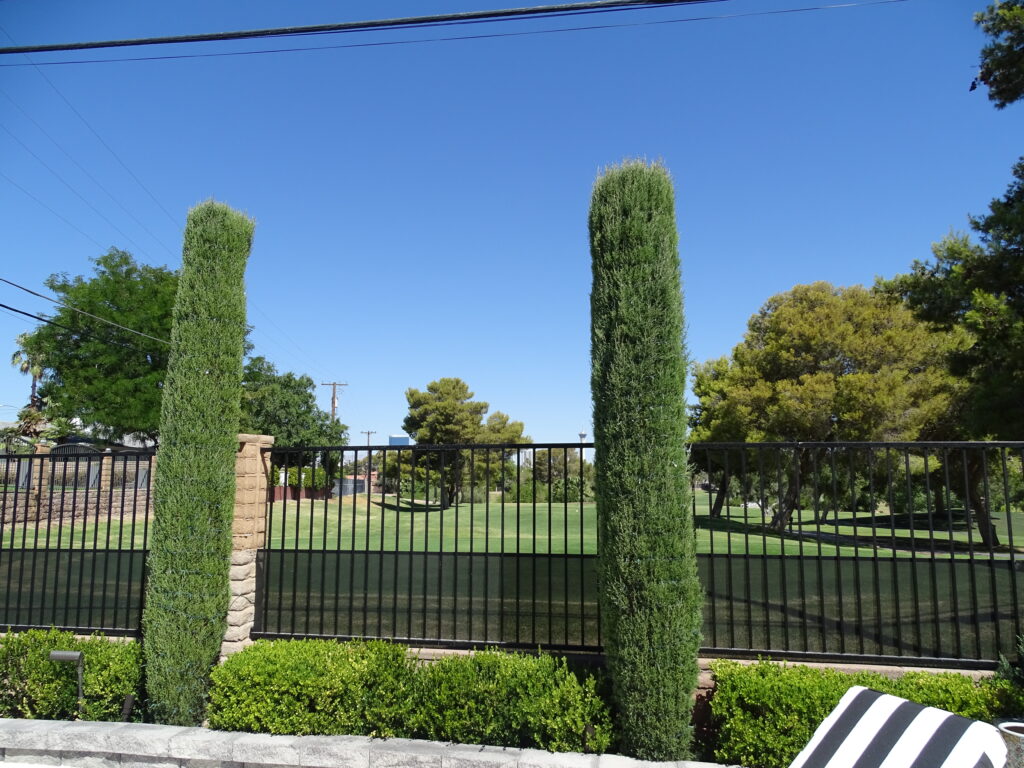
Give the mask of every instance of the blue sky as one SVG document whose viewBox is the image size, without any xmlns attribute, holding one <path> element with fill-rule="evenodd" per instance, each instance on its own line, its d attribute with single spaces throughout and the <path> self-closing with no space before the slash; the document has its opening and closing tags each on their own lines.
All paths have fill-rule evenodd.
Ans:
<svg viewBox="0 0 1024 768">
<path fill-rule="evenodd" d="M 606 14 L 584 24 L 638 24 L 612 29 L 217 58 L 0 68 L 0 231 L 4 232 L 1 276 L 39 290 L 50 273 L 90 274 L 90 259 L 116 245 L 143 262 L 179 266 L 182 224 L 190 206 L 211 196 L 246 212 L 258 222 L 246 279 L 253 343 L 278 367 L 348 384 L 340 398 L 340 416 L 359 443 L 371 429 L 375 445 L 399 430 L 406 411 L 404 391 L 443 376 L 461 376 L 490 407 L 522 420 L 535 441 L 575 441 L 581 428 L 590 433 L 587 205 L 599 169 L 629 156 L 663 160 L 675 179 L 690 353 L 698 361 L 728 353 L 741 338 L 748 318 L 773 294 L 816 279 L 849 286 L 905 271 L 937 241 L 1006 190 L 1012 164 L 1024 150 L 1024 104 L 995 111 L 983 91 L 968 92 L 984 39 L 970 18 L 984 0 L 914 0 L 770 15 L 743 15 L 815 5 L 807 0 L 727 0 L 697 6 Z M 507 7 L 496 0 L 270 2 L 0 0 L 0 40 L 22 44 L 167 35 Z M 36 62 L 414 40 L 450 35 L 547 30 L 581 25 L 578 19 L 507 22 L 464 30 L 426 30 L 33 57 Z M 23 405 L 29 382 L 6 364 L 18 335 L 34 323 L 0 311 L 0 404 Z M 0 302 L 36 313 L 49 304 L 2 285 Z M 104 216 L 97 214 L 28 151 L 26 146 Z M 330 388 L 320 387 L 319 401 L 329 408 Z"/>
</svg>

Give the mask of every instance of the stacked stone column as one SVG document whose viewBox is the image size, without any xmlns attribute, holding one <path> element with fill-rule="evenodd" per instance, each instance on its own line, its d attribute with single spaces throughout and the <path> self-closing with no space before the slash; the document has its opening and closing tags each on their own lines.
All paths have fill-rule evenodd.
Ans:
<svg viewBox="0 0 1024 768">
<path fill-rule="evenodd" d="M 231 593 L 227 622 L 227 628 L 221 650 L 221 659 L 253 643 L 250 637 L 255 615 L 257 551 L 264 547 L 266 535 L 266 509 L 271 466 L 269 453 L 264 453 L 263 449 L 271 447 L 274 442 L 273 436 L 239 434 L 240 447 L 236 460 L 236 494 L 233 527 L 230 584 Z"/>
</svg>

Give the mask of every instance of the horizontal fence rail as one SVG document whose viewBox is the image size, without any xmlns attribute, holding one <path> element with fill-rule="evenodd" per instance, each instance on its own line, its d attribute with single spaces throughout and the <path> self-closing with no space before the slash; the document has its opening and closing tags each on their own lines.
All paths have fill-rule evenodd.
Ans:
<svg viewBox="0 0 1024 768">
<path fill-rule="evenodd" d="M 50 454 L 0 455 L 0 630 L 54 627 L 81 632 L 101 631 L 110 634 L 137 635 L 140 629 L 147 536 L 151 513 L 150 495 L 153 461 L 152 452 L 102 453 L 61 446 Z"/>
<path fill-rule="evenodd" d="M 751 443 L 691 445 L 692 503 L 697 539 L 698 567 L 705 590 L 704 649 L 705 654 L 906 661 L 932 665 L 991 666 L 1000 654 L 1015 657 L 1022 593 L 1020 531 L 1024 530 L 1024 443 Z M 481 445 L 270 449 L 272 492 L 268 502 L 266 547 L 259 552 L 256 635 L 387 638 L 429 645 L 464 647 L 491 645 L 582 652 L 601 651 L 597 558 L 599 547 L 591 444 L 561 443 L 507 446 Z"/>
</svg>

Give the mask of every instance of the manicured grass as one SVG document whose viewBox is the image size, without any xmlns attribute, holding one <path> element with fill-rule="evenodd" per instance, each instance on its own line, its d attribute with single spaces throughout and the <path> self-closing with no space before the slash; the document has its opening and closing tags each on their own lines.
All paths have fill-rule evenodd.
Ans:
<svg viewBox="0 0 1024 768">
<path fill-rule="evenodd" d="M 486 502 L 462 502 L 442 511 L 437 503 L 414 502 L 391 495 L 362 494 L 329 500 L 274 501 L 270 521 L 268 548 L 295 550 L 408 551 L 593 555 L 597 552 L 596 504 L 589 502 L 513 502 L 494 492 Z M 928 558 L 934 548 L 936 558 L 948 557 L 952 542 L 956 557 L 969 557 L 972 543 L 975 557 L 988 557 L 976 528 L 969 532 L 961 519 L 939 521 L 936 532 L 929 532 L 927 515 L 876 515 L 874 528 L 867 513 L 840 512 L 818 522 L 811 511 L 794 512 L 789 530 L 783 536 L 766 528 L 756 505 L 724 507 L 720 517 L 711 518 L 709 494 L 699 494 L 694 502 L 698 554 L 793 555 L 911 557 Z M 135 522 L 112 515 L 86 521 L 74 520 L 6 525 L 0 535 L 0 548 L 143 549 L 145 528 L 141 515 Z M 1002 543 L 1007 542 L 1009 525 L 1019 541 L 1024 537 L 1024 512 L 1015 510 L 1009 515 L 996 515 L 994 521 Z M 995 556 L 1008 557 L 1008 548 L 1002 547 Z"/>
</svg>

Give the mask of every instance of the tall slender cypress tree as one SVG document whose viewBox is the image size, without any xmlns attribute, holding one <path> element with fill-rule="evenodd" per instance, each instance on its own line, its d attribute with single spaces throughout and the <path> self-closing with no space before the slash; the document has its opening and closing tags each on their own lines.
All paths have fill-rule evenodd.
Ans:
<svg viewBox="0 0 1024 768">
<path fill-rule="evenodd" d="M 602 632 L 623 752 L 647 760 L 675 760 L 687 757 L 690 752 L 692 696 L 697 684 L 702 595 L 697 576 L 686 450 L 684 393 L 686 370 L 683 313 L 672 182 L 664 166 L 629 160 L 605 172 L 594 185 L 589 218 L 593 279 L 591 298 L 592 385 L 596 486 L 600 544 Z"/>
<path fill-rule="evenodd" d="M 161 405 L 160 446 L 154 484 L 154 517 L 151 535 L 143 629 L 146 682 L 150 710 L 157 722 L 180 725 L 199 725 L 204 717 L 209 674 L 218 657 L 228 610 L 232 521 L 235 490 L 235 459 L 240 410 L 243 347 L 246 330 L 246 306 L 243 280 L 255 223 L 227 206 L 209 200 L 190 210 L 185 232 L 181 273 L 173 315 L 170 356 Z"/>
</svg>

